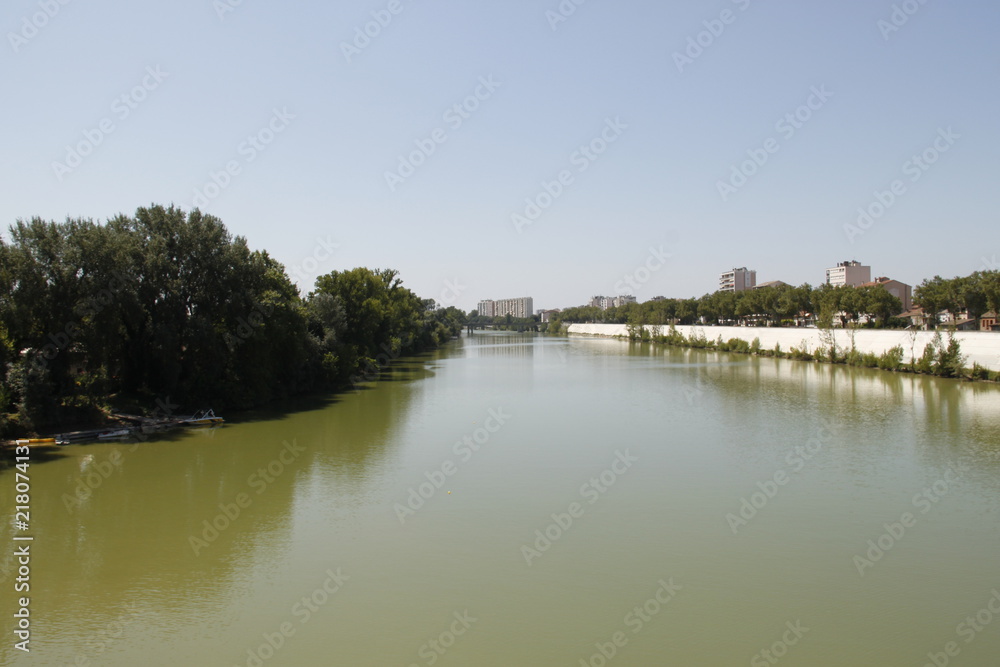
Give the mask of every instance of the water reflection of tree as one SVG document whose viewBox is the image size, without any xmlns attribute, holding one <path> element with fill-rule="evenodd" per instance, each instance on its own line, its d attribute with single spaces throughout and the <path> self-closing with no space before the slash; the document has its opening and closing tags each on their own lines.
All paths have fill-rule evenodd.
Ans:
<svg viewBox="0 0 1000 667">
<path fill-rule="evenodd" d="M 813 421 L 823 416 L 844 419 L 845 436 L 863 442 L 870 442 L 870 431 L 858 427 L 861 418 L 879 429 L 889 425 L 904 433 L 937 435 L 965 445 L 973 451 L 996 448 L 995 442 L 984 434 L 995 433 L 1000 416 L 1000 391 L 997 387 L 954 380 L 834 365 L 775 359 L 756 358 L 695 350 L 678 350 L 679 358 L 691 365 L 692 382 L 703 391 L 713 391 L 729 403 L 718 414 L 721 420 L 738 421 L 755 412 L 768 401 L 773 401 L 776 410 L 791 406 Z M 727 410 L 737 398 L 757 407 L 754 411 Z"/>
<path fill-rule="evenodd" d="M 413 380 L 429 377 L 439 353 L 402 360 L 384 374 L 386 381 L 338 397 L 305 399 L 285 406 L 290 411 L 234 423 L 214 432 L 184 431 L 160 440 L 137 444 L 98 445 L 69 448 L 62 464 L 45 465 L 45 474 L 37 477 L 32 511 L 45 544 L 34 561 L 33 611 L 56 627 L 76 627 L 84 637 L 98 630 L 125 605 L 139 600 L 140 607 L 170 618 L 198 618 L 210 610 L 227 609 L 227 599 L 245 594 L 261 570 L 279 564 L 288 548 L 299 501 L 309 496 L 309 485 L 321 479 L 337 492 L 327 500 L 332 510 L 349 514 L 355 512 L 373 475 L 370 469 L 382 465 L 397 444 L 415 399 L 428 386 Z M 298 455 L 284 454 L 285 463 L 275 464 L 289 448 L 304 447 Z M 238 507 L 238 493 L 250 499 L 249 507 Z M 75 489 L 82 484 L 84 499 L 77 502 Z M 218 523 L 206 532 L 205 521 Z M 206 541 L 192 546 L 191 537 Z"/>
</svg>

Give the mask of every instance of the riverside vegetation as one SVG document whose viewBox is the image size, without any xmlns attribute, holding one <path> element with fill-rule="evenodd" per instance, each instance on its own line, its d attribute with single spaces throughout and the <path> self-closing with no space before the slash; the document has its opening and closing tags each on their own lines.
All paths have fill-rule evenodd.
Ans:
<svg viewBox="0 0 1000 667">
<path fill-rule="evenodd" d="M 282 397 L 308 392 L 333 390 L 378 378 L 381 367 L 400 356 L 437 347 L 460 333 L 467 316 L 455 307 L 440 308 L 404 287 L 395 270 L 359 268 L 319 276 L 311 292 L 302 297 L 282 266 L 264 251 L 251 250 L 242 236 L 233 237 L 219 219 L 199 212 L 155 205 L 99 224 L 78 218 L 55 224 L 37 218 L 10 226 L 8 242 L 0 237 L 0 436 L 13 437 L 60 424 L 101 419 L 111 405 L 137 407 L 175 400 L 187 408 L 248 409 Z"/>
<path fill-rule="evenodd" d="M 650 327 L 630 324 L 627 328 L 629 340 L 666 345 L 805 361 L 812 361 L 892 371 L 911 372 L 949 378 L 1000 381 L 1000 374 L 976 364 L 969 368 L 965 367 L 966 356 L 961 353 L 959 341 L 948 331 L 947 342 L 939 330 L 920 356 L 915 357 L 908 363 L 904 363 L 904 348 L 896 346 L 880 354 L 859 351 L 854 344 L 852 333 L 857 329 L 847 330 L 852 342 L 849 348 L 837 345 L 832 328 L 821 329 L 822 345 L 810 352 L 804 344 L 802 348 L 791 347 L 788 351 L 782 350 L 779 343 L 773 348 L 762 348 L 759 337 L 750 342 L 736 337 L 725 341 L 720 336 L 713 340 L 708 338 L 704 332 L 694 332 L 686 336 L 671 325 L 665 334 L 659 326 Z"/>
</svg>

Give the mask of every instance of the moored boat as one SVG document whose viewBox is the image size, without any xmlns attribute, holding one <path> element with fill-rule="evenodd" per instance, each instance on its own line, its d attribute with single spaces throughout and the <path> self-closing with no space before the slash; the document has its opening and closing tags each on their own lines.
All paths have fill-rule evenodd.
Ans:
<svg viewBox="0 0 1000 667">
<path fill-rule="evenodd" d="M 100 440 L 107 440 L 123 438 L 131 435 L 131 429 L 115 429 L 117 430 L 108 431 L 98 434 L 97 437 Z"/>
<path fill-rule="evenodd" d="M 179 418 L 177 423 L 187 426 L 196 426 L 219 425 L 223 423 L 224 419 L 215 415 L 213 409 L 207 409 L 194 414 L 193 416 Z"/>
</svg>

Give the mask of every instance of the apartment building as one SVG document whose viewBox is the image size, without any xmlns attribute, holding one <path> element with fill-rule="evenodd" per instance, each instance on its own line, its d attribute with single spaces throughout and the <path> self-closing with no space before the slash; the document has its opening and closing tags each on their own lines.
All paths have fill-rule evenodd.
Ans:
<svg viewBox="0 0 1000 667">
<path fill-rule="evenodd" d="M 514 318 L 530 318 L 534 315 L 533 301 L 533 297 L 521 297 L 521 298 L 494 300 L 484 300 L 479 302 L 479 315 L 489 317 L 504 317 L 509 314 Z"/>
<path fill-rule="evenodd" d="M 732 292 L 738 292 L 754 288 L 756 285 L 756 270 L 748 270 L 745 266 L 728 271 L 721 274 L 719 280 L 719 291 Z"/>
<path fill-rule="evenodd" d="M 856 287 L 866 283 L 872 282 L 871 277 L 871 267 L 863 265 L 856 261 L 852 260 L 838 263 L 836 267 L 826 269 L 826 282 L 834 287 L 845 285 Z"/>
<path fill-rule="evenodd" d="M 478 312 L 480 316 L 491 317 L 495 317 L 495 302 L 492 300 L 484 300 L 479 302 L 478 307 Z"/>
<path fill-rule="evenodd" d="M 595 296 L 589 301 L 588 305 L 605 310 L 614 307 L 618 307 L 630 303 L 637 303 L 636 297 L 632 295 L 621 295 L 613 297 L 603 296 Z"/>
</svg>

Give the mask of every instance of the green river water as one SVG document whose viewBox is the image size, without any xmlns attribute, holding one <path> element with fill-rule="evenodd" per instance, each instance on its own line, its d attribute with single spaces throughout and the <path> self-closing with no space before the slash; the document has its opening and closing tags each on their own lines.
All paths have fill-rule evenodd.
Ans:
<svg viewBox="0 0 1000 667">
<path fill-rule="evenodd" d="M 4 665 L 387 666 L 627 665 L 1000 666 L 1000 389 L 994 386 L 791 361 L 644 346 L 615 340 L 479 332 L 429 356 L 400 361 L 383 381 L 333 397 L 301 401 L 211 430 L 191 430 L 156 440 L 69 446 L 51 454 L 31 453 L 30 529 L 14 528 L 15 470 L 0 469 L 0 498 L 10 518 L 0 529 Z M 30 592 L 17 593 L 16 535 L 30 535 Z M 15 648 L 19 597 L 30 596 L 30 654 Z"/>
</svg>

